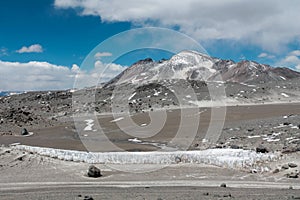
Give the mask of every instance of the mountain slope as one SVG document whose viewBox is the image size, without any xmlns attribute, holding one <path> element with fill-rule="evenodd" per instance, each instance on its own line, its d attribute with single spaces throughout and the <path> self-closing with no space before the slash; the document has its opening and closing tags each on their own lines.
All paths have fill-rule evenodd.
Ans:
<svg viewBox="0 0 300 200">
<path fill-rule="evenodd" d="M 250 83 L 262 83 L 272 81 L 282 81 L 294 78 L 300 78 L 300 73 L 287 68 L 274 68 L 270 66 L 251 61 L 243 61 L 235 63 L 234 61 L 217 59 L 194 51 L 185 51 L 173 56 L 170 60 L 166 60 L 155 62 L 149 58 L 139 61 L 128 68 L 116 77 L 106 84 L 111 85 L 124 83 L 141 84 L 169 79 L 199 80 L 206 81 L 213 81 L 220 80 L 218 75 L 221 75 L 223 81 L 227 82 Z"/>
</svg>

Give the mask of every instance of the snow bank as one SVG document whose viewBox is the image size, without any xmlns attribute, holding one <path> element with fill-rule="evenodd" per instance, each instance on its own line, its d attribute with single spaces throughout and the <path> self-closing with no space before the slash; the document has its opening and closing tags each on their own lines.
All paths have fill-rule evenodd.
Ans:
<svg viewBox="0 0 300 200">
<path fill-rule="evenodd" d="M 91 163 L 96 164 L 96 163 L 109 164 L 175 164 L 176 158 L 180 157 L 183 163 L 201 163 L 214 165 L 229 168 L 253 168 L 259 163 L 270 161 L 278 160 L 278 155 L 272 154 L 271 153 L 267 154 L 257 153 L 253 151 L 238 149 L 211 149 L 200 151 L 182 151 L 160 152 L 157 151 L 153 152 L 108 152 L 98 153 L 68 150 L 37 147 L 22 145 L 18 145 L 12 148 L 20 150 L 35 153 L 39 155 L 46 156 L 63 160 L 70 161 Z"/>
</svg>

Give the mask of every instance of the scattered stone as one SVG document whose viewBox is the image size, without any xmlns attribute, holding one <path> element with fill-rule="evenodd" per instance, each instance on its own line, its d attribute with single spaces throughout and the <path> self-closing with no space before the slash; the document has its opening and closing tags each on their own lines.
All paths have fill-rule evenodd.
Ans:
<svg viewBox="0 0 300 200">
<path fill-rule="evenodd" d="M 219 186 L 222 187 L 226 188 L 228 186 L 224 183 L 223 183 Z"/>
<path fill-rule="evenodd" d="M 283 164 L 281 168 L 284 170 L 285 170 L 289 169 L 289 165 L 288 164 L 284 164 L 284 166 Z"/>
<path fill-rule="evenodd" d="M 250 132 L 253 132 L 254 130 L 254 128 L 251 128 L 246 131 Z"/>
<path fill-rule="evenodd" d="M 278 173 L 279 173 L 280 170 L 277 168 L 273 171 L 273 174 Z"/>
<path fill-rule="evenodd" d="M 18 156 L 17 160 L 22 161 L 23 161 L 25 156 L 24 155 L 19 157 Z"/>
<path fill-rule="evenodd" d="M 241 147 L 237 145 L 231 145 L 230 147 L 233 149 L 241 149 Z"/>
<path fill-rule="evenodd" d="M 23 135 L 29 135 L 29 133 L 26 128 L 23 128 L 21 132 L 21 135 L 25 136 Z"/>
<path fill-rule="evenodd" d="M 286 122 L 284 122 L 283 125 L 286 126 L 290 125 L 292 123 Z"/>
<path fill-rule="evenodd" d="M 256 152 L 259 153 L 268 153 L 269 152 L 267 148 L 262 146 L 260 146 L 256 148 Z"/>
<path fill-rule="evenodd" d="M 223 197 L 231 197 L 233 196 L 229 193 L 230 194 L 224 194 Z"/>
<path fill-rule="evenodd" d="M 88 177 L 90 177 L 97 178 L 102 176 L 101 173 L 100 169 L 96 167 L 93 165 L 91 165 L 88 170 L 88 174 L 87 172 Z"/>
<path fill-rule="evenodd" d="M 84 200 L 94 200 L 93 197 L 89 196 L 86 196 L 85 195 Z"/>
<path fill-rule="evenodd" d="M 294 172 L 296 173 L 292 172 L 287 174 L 286 173 L 287 178 L 298 178 L 299 177 L 299 173 L 297 172 L 298 173 Z"/>
<path fill-rule="evenodd" d="M 289 186 L 289 190 L 293 190 L 293 187 L 291 186 Z"/>
<path fill-rule="evenodd" d="M 178 163 L 180 163 L 182 161 L 180 157 L 176 156 L 175 158 L 175 162 Z"/>
<path fill-rule="evenodd" d="M 294 147 L 288 147 L 282 150 L 282 152 L 283 154 L 287 154 L 292 153 L 299 151 L 300 150 Z"/>
<path fill-rule="evenodd" d="M 298 165 L 294 163 L 288 163 L 288 166 L 291 168 L 296 168 Z"/>
</svg>

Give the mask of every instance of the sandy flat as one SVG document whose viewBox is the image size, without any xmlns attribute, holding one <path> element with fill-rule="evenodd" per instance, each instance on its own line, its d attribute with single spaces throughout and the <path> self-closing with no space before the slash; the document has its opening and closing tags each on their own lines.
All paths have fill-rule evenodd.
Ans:
<svg viewBox="0 0 300 200">
<path fill-rule="evenodd" d="M 36 129 L 30 130 L 35 134 L 29 137 L 25 137 L 19 136 L 17 132 L 13 136 L 5 135 L 0 136 L 0 143 L 7 145 L 13 143 L 19 143 L 27 145 L 58 148 L 65 149 L 82 150 L 86 149 L 80 140 L 75 128 L 74 123 L 70 122 L 66 122 L 65 125 L 56 126 L 56 127 Z M 236 106 L 227 107 L 225 122 L 224 128 L 225 127 L 235 123 L 238 124 L 242 122 L 247 123 L 247 121 L 268 119 L 274 117 L 281 117 L 292 114 L 296 115 L 300 115 L 300 104 L 277 104 L 275 105 Z M 98 117 L 99 123 L 105 134 L 110 140 L 112 142 L 120 148 L 129 151 L 151 151 L 159 149 L 161 148 L 156 145 L 148 144 L 141 144 L 127 141 L 130 139 L 134 139 L 134 137 L 125 133 L 121 130 L 119 128 L 116 122 L 111 122 L 115 119 L 112 116 L 106 115 Z M 180 121 L 181 114 L 180 110 L 167 110 L 167 121 L 162 129 L 152 137 L 148 138 L 144 140 L 150 142 L 167 143 L 176 135 Z M 210 108 L 199 108 L 200 124 L 197 134 L 198 141 L 201 141 L 205 134 L 210 123 L 210 122 L 214 123 L 223 119 L 211 119 L 211 112 Z M 150 119 L 148 113 L 142 113 L 131 116 L 133 120 L 137 125 L 146 125 L 150 123 Z M 191 119 L 194 116 L 185 116 Z M 101 145 L 101 140 L 97 142 Z M 165 111 L 156 111 L 160 113 Z M 87 122 L 78 122 L 82 124 Z M 131 127 L 128 127 L 129 133 Z M 186 125 L 188 131 L 188 125 Z M 83 139 L 85 138 L 81 135 Z"/>
</svg>

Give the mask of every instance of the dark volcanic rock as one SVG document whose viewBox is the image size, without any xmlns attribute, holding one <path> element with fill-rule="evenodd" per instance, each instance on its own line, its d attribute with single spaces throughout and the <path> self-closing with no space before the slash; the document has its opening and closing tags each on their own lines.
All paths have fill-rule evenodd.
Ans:
<svg viewBox="0 0 300 200">
<path fill-rule="evenodd" d="M 290 168 L 294 168 L 297 167 L 297 164 L 293 163 L 288 163 L 288 165 Z"/>
<path fill-rule="evenodd" d="M 286 122 L 284 122 L 283 125 L 287 126 L 291 124 L 292 123 Z"/>
<path fill-rule="evenodd" d="M 85 195 L 84 200 L 94 200 L 94 198 L 90 196 L 86 196 Z"/>
<path fill-rule="evenodd" d="M 220 186 L 220 187 L 224 187 L 224 188 L 228 186 L 224 183 L 223 182 Z"/>
<path fill-rule="evenodd" d="M 300 151 L 300 149 L 295 147 L 288 147 L 284 149 L 283 148 L 282 153 L 285 154 L 293 153 L 299 151 Z"/>
<path fill-rule="evenodd" d="M 289 169 L 289 165 L 288 164 L 284 164 L 281 168 L 285 170 L 288 169 Z"/>
<path fill-rule="evenodd" d="M 180 157 L 177 156 L 175 159 L 176 164 L 177 163 L 180 163 L 182 161 Z"/>
<path fill-rule="evenodd" d="M 23 128 L 21 132 L 21 135 L 25 135 L 23 136 L 28 135 L 29 135 L 29 133 L 26 128 Z"/>
<path fill-rule="evenodd" d="M 93 165 L 91 165 L 88 170 L 88 174 L 87 172 L 88 177 L 90 177 L 97 178 L 102 176 L 101 173 L 100 169 L 96 167 Z"/>
<path fill-rule="evenodd" d="M 260 146 L 256 148 L 256 152 L 259 153 L 268 153 L 269 152 L 267 148 L 262 146 Z"/>
<path fill-rule="evenodd" d="M 292 172 L 286 175 L 288 179 L 289 178 L 299 178 L 299 173 L 297 172 Z"/>
</svg>

